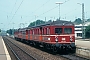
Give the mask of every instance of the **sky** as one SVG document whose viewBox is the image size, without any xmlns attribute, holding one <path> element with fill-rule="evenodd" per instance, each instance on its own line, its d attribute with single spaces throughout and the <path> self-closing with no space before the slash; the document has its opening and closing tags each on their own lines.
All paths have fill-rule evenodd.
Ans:
<svg viewBox="0 0 90 60">
<path fill-rule="evenodd" d="M 82 18 L 82 5 L 79 5 L 83 3 L 84 3 L 84 8 L 85 12 L 84 10 L 85 14 L 85 19 L 86 19 L 90 18 L 90 7 L 89 9 L 90 4 L 90 0 L 0 0 L 0 29 L 4 30 L 13 29 L 13 28 L 16 29 L 24 27 L 27 27 L 30 23 L 39 19 L 45 21 L 45 17 L 46 17 L 46 21 L 51 20 L 49 19 L 54 20 L 56 20 L 59 16 L 59 10 L 60 12 L 60 19 L 62 20 L 73 21 L 77 18 Z M 59 4 L 56 4 L 56 2 L 61 2 L 64 4 L 60 4 L 60 10 L 59 8 Z M 80 3 L 80 4 L 76 4 L 79 3 Z"/>
</svg>

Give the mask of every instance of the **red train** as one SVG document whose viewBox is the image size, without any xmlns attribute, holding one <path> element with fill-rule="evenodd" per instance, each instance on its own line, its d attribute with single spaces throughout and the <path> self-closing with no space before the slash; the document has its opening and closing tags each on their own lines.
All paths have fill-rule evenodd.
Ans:
<svg viewBox="0 0 90 60">
<path fill-rule="evenodd" d="M 58 20 L 59 21 L 54 21 L 50 23 L 46 23 L 41 25 L 31 27 L 19 29 L 16 31 L 15 31 L 14 35 L 15 39 L 20 40 L 22 40 L 31 44 L 33 44 L 37 46 L 41 46 L 45 48 L 53 50 L 54 52 L 63 50 L 67 51 L 65 50 L 75 51 L 75 46 L 76 48 L 75 44 L 75 40 L 74 29 L 74 24 L 72 22 L 68 21 L 64 21 Z"/>
</svg>

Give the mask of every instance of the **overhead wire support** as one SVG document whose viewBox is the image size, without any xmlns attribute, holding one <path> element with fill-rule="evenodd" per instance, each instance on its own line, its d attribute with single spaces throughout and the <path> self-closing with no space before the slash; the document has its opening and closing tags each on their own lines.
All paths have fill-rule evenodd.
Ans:
<svg viewBox="0 0 90 60">
<path fill-rule="evenodd" d="M 39 15 L 40 16 L 54 9 L 58 7 L 59 6 L 55 6 L 55 7 Z"/>
<path fill-rule="evenodd" d="M 52 8 L 49 10 L 39 15 L 38 17 L 54 9 L 58 7 L 59 6 L 54 6 L 56 7 Z M 71 0 L 66 0 L 68 1 L 63 2 L 63 4 L 69 1 Z"/>
<path fill-rule="evenodd" d="M 15 15 L 19 9 L 24 0 L 22 0 L 19 6 L 15 12 L 11 20 L 13 20 L 13 19 Z"/>
<path fill-rule="evenodd" d="M 84 17 L 85 19 L 84 12 L 84 3 L 82 3 L 82 38 L 85 38 L 85 25 L 84 27 L 85 23 L 85 21 Z"/>
<path fill-rule="evenodd" d="M 56 7 L 52 8 L 49 10 L 39 15 L 38 16 L 38 17 L 54 9 L 58 7 L 59 6 L 54 6 Z M 34 10 L 35 11 L 31 13 L 34 13 L 43 6 L 49 2 L 50 0 L 46 2 L 45 3 L 45 4 L 44 4 L 40 7 L 38 9 Z M 63 2 L 63 4 L 69 1 L 71 0 L 66 0 L 68 1 Z M 33 19 L 32 17 L 31 20 Z"/>
<path fill-rule="evenodd" d="M 36 12 L 37 11 L 46 4 L 51 0 L 49 0 L 47 1 L 39 7 L 32 12 L 31 13 L 31 14 Z"/>
<path fill-rule="evenodd" d="M 55 7 L 39 15 L 38 17 L 54 9 L 58 7 L 59 6 L 55 6 Z M 33 19 L 32 17 L 31 21 Z"/>
<path fill-rule="evenodd" d="M 15 6 L 16 6 L 17 0 L 16 0 L 14 5 L 11 11 L 11 15 L 12 13 L 12 12 Z"/>
</svg>

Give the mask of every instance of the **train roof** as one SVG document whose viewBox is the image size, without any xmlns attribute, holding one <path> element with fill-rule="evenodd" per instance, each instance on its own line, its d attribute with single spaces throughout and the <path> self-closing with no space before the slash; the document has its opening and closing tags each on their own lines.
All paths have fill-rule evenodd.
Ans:
<svg viewBox="0 0 90 60">
<path fill-rule="evenodd" d="M 54 25 L 58 26 L 62 26 L 62 25 L 66 26 L 70 26 L 75 25 L 70 21 L 58 20 L 56 21 L 51 22 L 43 24 L 42 24 L 35 26 L 29 27 L 27 28 L 32 28 L 44 26 L 56 26 Z"/>
<path fill-rule="evenodd" d="M 35 26 L 23 28 L 19 29 L 21 30 L 25 30 L 38 27 L 47 26 L 64 26 L 62 25 L 67 26 L 74 26 L 74 24 L 70 21 L 58 20 L 56 21 L 51 22 L 43 24 L 42 24 Z"/>
</svg>

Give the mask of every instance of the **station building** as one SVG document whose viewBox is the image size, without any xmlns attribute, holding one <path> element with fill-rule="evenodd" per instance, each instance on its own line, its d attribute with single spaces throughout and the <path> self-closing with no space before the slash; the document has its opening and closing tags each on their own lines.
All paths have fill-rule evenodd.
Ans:
<svg viewBox="0 0 90 60">
<path fill-rule="evenodd" d="M 75 25 L 75 38 L 82 38 L 82 29 L 83 25 L 81 24 L 77 25 Z M 84 27 L 85 30 L 86 26 L 90 25 L 90 22 L 85 22 Z"/>
</svg>

